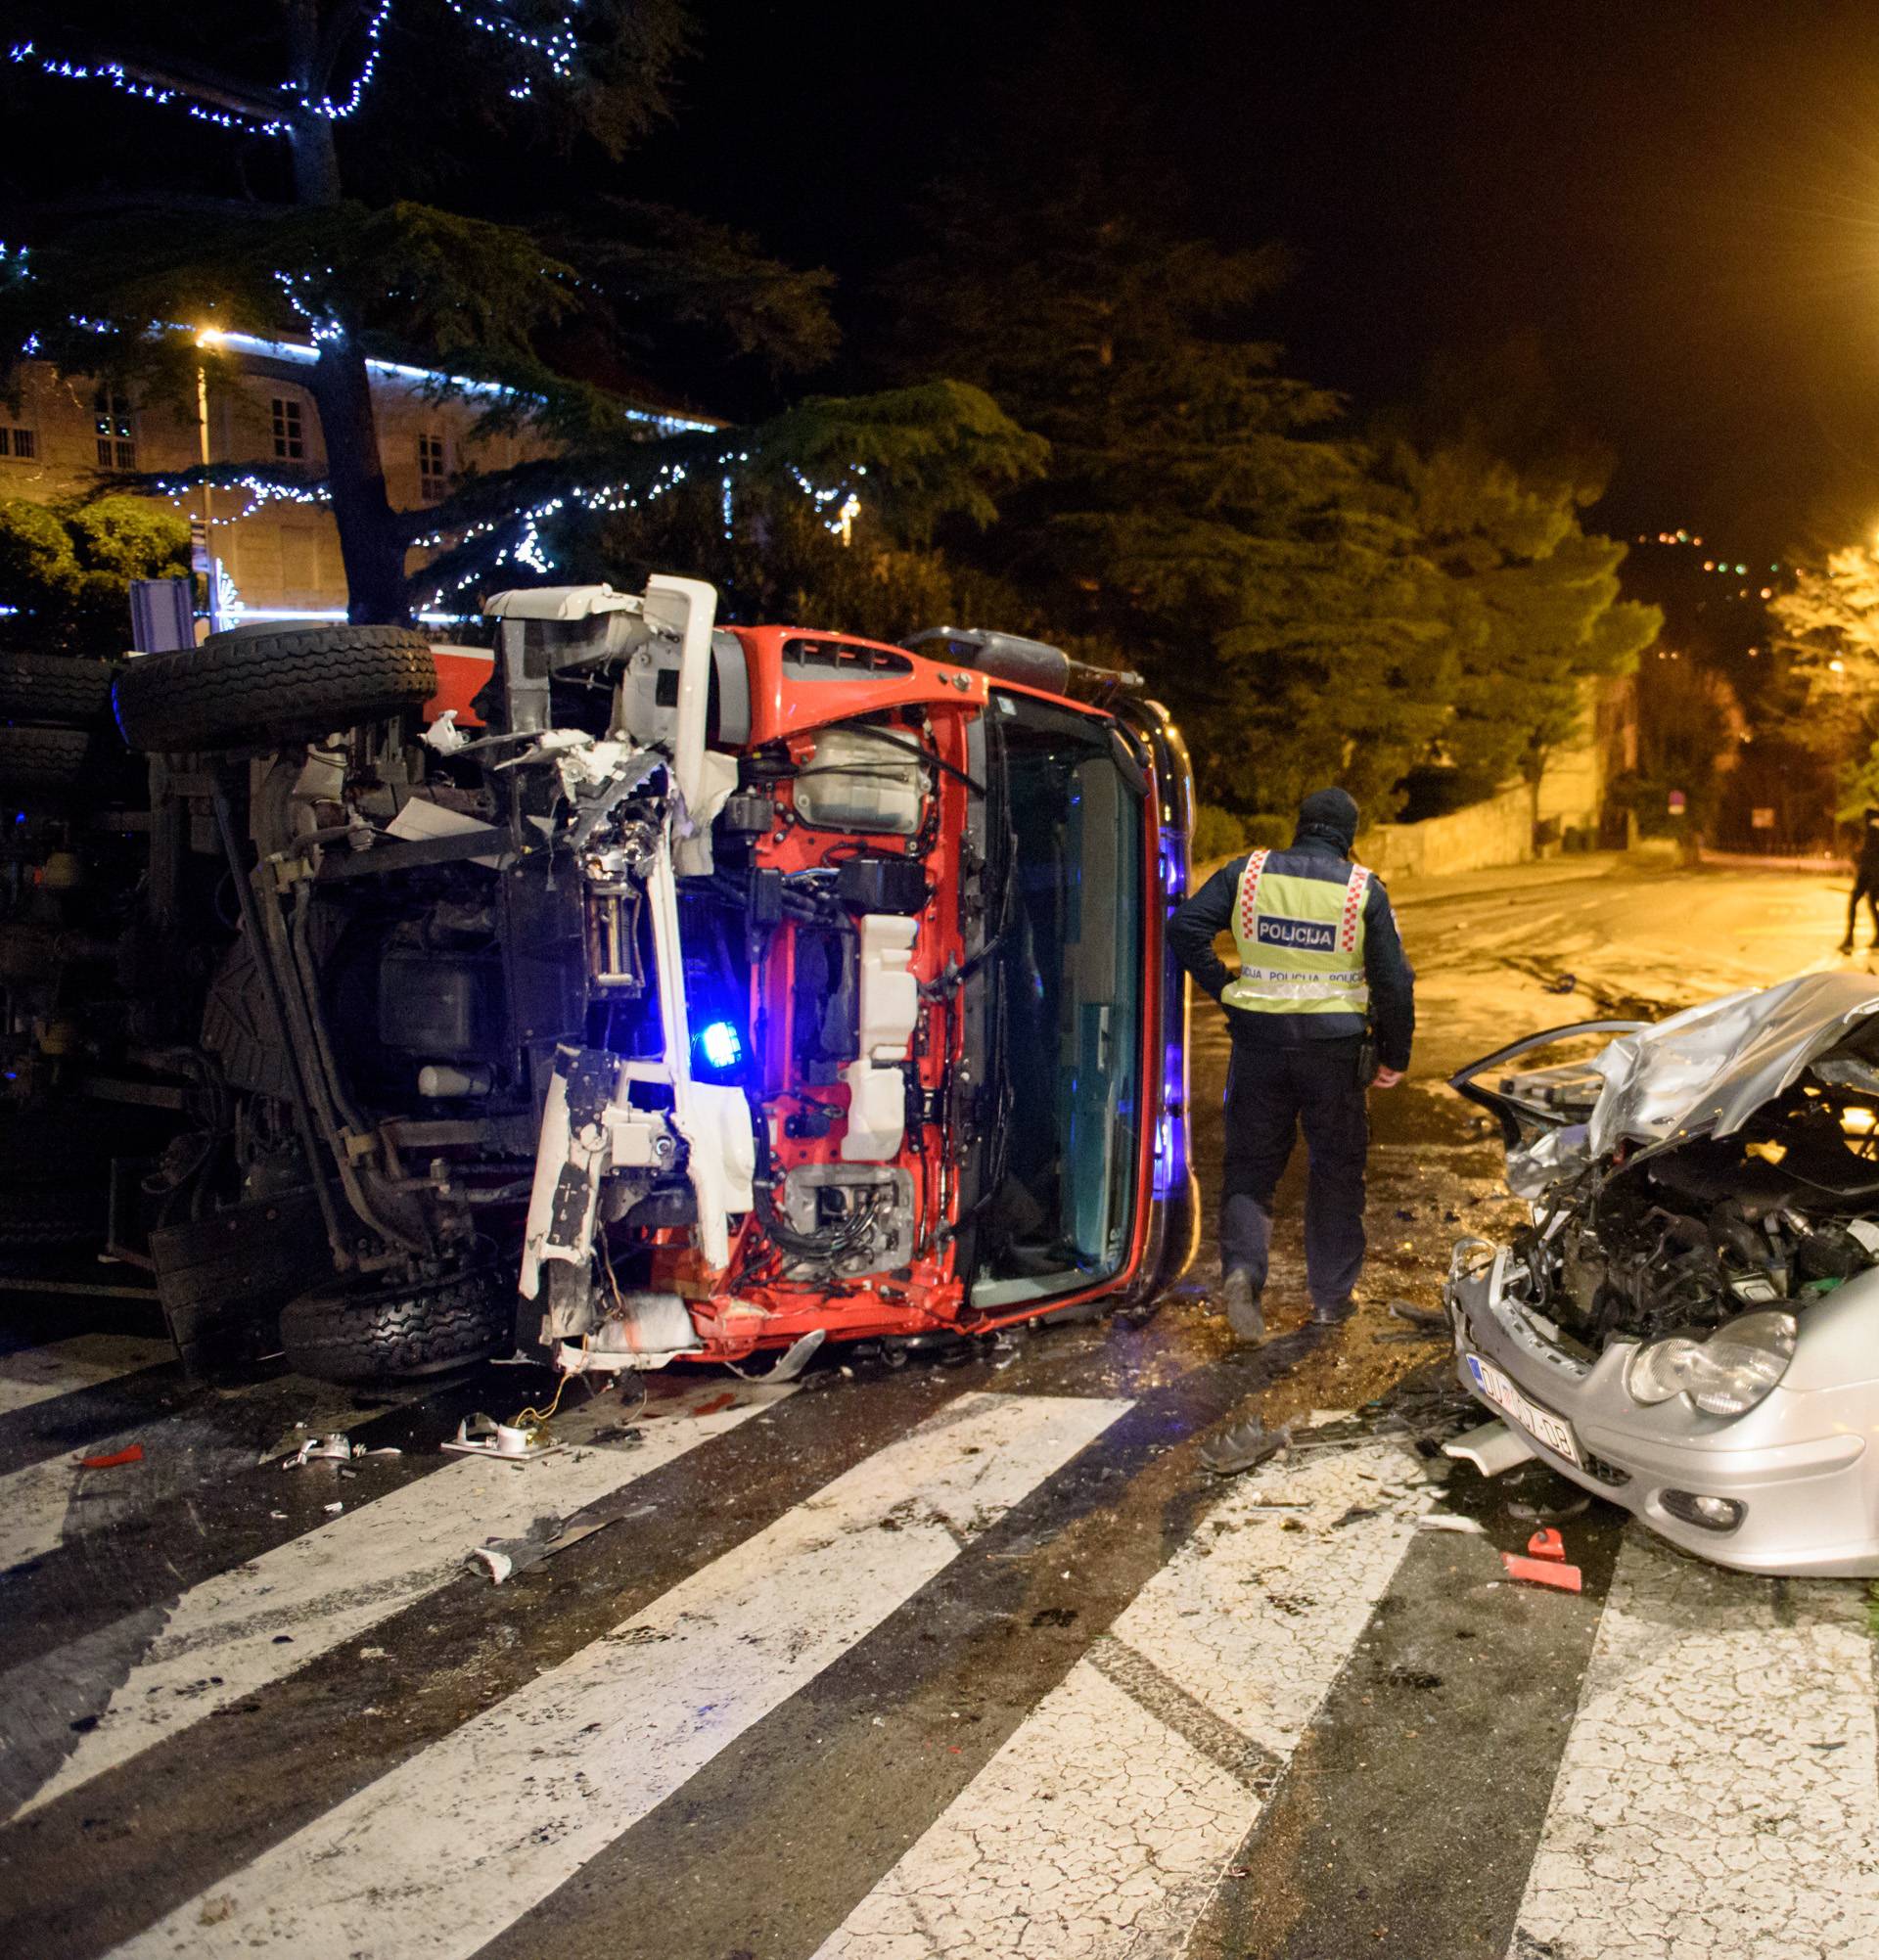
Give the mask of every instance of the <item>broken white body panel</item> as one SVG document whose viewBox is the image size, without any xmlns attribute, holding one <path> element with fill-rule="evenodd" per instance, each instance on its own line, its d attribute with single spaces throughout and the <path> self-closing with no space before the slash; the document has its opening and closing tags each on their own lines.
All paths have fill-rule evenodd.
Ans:
<svg viewBox="0 0 1879 1960">
<path fill-rule="evenodd" d="M 908 917 L 870 914 L 861 918 L 859 934 L 859 1058 L 843 1071 L 849 1097 L 847 1132 L 840 1148 L 844 1162 L 887 1162 L 896 1159 L 904 1141 L 906 1095 L 900 1065 L 907 1061 L 919 1014 L 918 983 L 910 968 L 918 922 Z"/>
</svg>

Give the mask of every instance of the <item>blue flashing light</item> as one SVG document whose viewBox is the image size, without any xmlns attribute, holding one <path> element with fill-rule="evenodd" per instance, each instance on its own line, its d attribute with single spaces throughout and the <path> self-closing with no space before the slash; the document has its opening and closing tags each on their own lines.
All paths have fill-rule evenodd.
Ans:
<svg viewBox="0 0 1879 1960">
<path fill-rule="evenodd" d="M 742 1047 L 736 1026 L 728 1021 L 715 1021 L 706 1025 L 696 1037 L 696 1044 L 706 1064 L 714 1070 L 728 1070 L 737 1066 L 742 1059 Z"/>
</svg>

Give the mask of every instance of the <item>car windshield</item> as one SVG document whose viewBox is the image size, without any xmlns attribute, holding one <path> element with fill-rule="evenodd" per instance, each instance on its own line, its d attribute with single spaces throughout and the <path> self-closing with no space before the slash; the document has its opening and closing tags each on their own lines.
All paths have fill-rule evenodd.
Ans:
<svg viewBox="0 0 1879 1960">
<path fill-rule="evenodd" d="M 994 694 L 1006 811 L 1014 845 L 1004 929 L 997 952 L 1003 1074 L 1008 1100 L 1001 1177 L 994 1182 L 973 1293 L 975 1304 L 993 1306 L 1072 1290 L 1112 1276 L 1125 1261 L 1135 1213 L 1142 1120 L 1140 1102 L 1145 813 L 1140 779 L 1120 760 L 1106 723 L 1017 695 Z"/>
</svg>

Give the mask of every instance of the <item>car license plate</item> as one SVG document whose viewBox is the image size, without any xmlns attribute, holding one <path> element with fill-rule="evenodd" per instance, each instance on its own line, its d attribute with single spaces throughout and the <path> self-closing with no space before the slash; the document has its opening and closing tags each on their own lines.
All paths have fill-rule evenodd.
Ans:
<svg viewBox="0 0 1879 1960">
<path fill-rule="evenodd" d="M 1501 1371 L 1471 1352 L 1464 1355 L 1471 1374 L 1482 1395 L 1553 1452 L 1578 1466 L 1581 1458 L 1569 1423 L 1528 1399 Z"/>
</svg>

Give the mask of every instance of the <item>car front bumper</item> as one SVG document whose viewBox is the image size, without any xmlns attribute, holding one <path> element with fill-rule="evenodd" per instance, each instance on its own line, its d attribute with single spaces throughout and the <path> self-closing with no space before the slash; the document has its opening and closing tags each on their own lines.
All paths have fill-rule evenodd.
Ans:
<svg viewBox="0 0 1879 1960">
<path fill-rule="evenodd" d="M 1457 1250 L 1445 1293 L 1455 1344 L 1458 1378 L 1540 1459 L 1589 1491 L 1628 1509 L 1661 1536 L 1696 1555 L 1730 1568 L 1766 1574 L 1879 1576 L 1879 1453 L 1866 1448 L 1879 1415 L 1879 1387 L 1868 1381 L 1796 1390 L 1779 1386 L 1754 1410 L 1733 1420 L 1704 1416 L 1682 1396 L 1648 1407 L 1633 1401 L 1623 1381 L 1634 1345 L 1617 1342 L 1590 1363 L 1568 1352 L 1506 1291 L 1507 1253 L 1466 1240 Z M 1484 1394 L 1467 1363 L 1469 1352 L 1494 1367 L 1529 1400 L 1570 1424 L 1581 1460 L 1576 1463 L 1532 1434 Z M 1739 1523 L 1725 1532 L 1691 1524 L 1666 1508 L 1667 1491 L 1727 1499 L 1745 1508 Z M 1846 1302 L 1855 1311 L 1879 1312 L 1879 1293 L 1870 1306 Z"/>
</svg>

